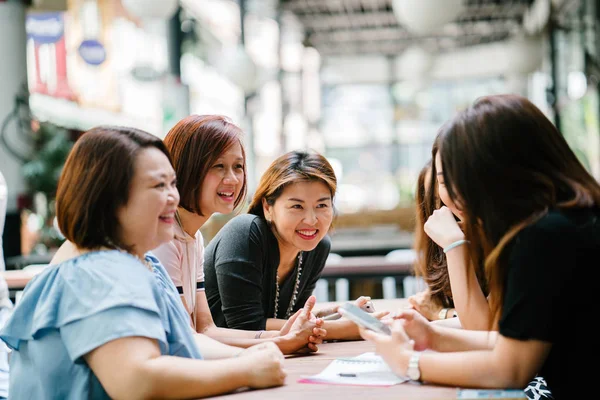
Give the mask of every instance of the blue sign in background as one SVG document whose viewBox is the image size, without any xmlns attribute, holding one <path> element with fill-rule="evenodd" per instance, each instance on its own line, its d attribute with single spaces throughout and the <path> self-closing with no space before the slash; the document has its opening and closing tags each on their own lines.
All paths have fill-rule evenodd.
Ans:
<svg viewBox="0 0 600 400">
<path fill-rule="evenodd" d="M 31 14 L 26 17 L 26 29 L 27 37 L 33 39 L 36 43 L 46 44 L 55 43 L 63 37 L 64 33 L 64 25 L 63 14 L 59 12 L 52 12 L 54 13 Z"/>
<path fill-rule="evenodd" d="M 103 45 L 97 40 L 89 39 L 90 40 L 85 40 L 79 45 L 78 51 L 83 60 L 88 64 L 97 66 L 103 63 L 106 59 L 106 51 Z"/>
</svg>

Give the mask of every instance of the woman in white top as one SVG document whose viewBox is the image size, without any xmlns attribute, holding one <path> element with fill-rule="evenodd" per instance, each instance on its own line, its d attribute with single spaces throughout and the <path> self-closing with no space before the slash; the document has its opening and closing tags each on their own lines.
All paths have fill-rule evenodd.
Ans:
<svg viewBox="0 0 600 400">
<path fill-rule="evenodd" d="M 178 179 L 177 184 L 181 199 L 176 215 L 175 238 L 153 250 L 153 254 L 161 261 L 174 283 L 190 316 L 190 324 L 196 331 L 228 344 L 243 347 L 248 347 L 262 341 L 274 341 L 285 354 L 300 351 L 316 351 L 326 333 L 321 327 L 323 321 L 312 316 L 294 314 L 280 331 L 249 331 L 221 328 L 214 324 L 204 290 L 204 244 L 200 229 L 213 213 L 229 214 L 244 200 L 246 192 L 245 152 L 242 143 L 242 131 L 225 117 L 217 115 L 192 115 L 183 119 L 167 133 L 164 142 L 171 154 Z M 312 296 L 306 303 L 311 309 L 315 300 Z"/>
</svg>

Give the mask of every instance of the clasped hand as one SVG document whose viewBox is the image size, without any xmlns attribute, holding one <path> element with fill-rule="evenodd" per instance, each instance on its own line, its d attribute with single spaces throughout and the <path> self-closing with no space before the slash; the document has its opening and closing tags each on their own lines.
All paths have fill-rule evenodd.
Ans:
<svg viewBox="0 0 600 400">
<path fill-rule="evenodd" d="M 323 324 L 323 320 L 315 316 L 312 311 L 316 303 L 316 296 L 310 296 L 307 300 L 303 308 L 299 310 L 289 318 L 279 332 L 280 336 L 290 340 L 290 344 L 297 347 L 292 351 L 305 352 L 314 352 L 318 351 L 318 344 L 321 344 L 328 331 L 322 328 Z"/>
<path fill-rule="evenodd" d="M 440 209 L 434 211 L 432 215 L 428 219 L 424 225 L 424 232 L 437 244 L 443 248 L 459 240 L 464 239 L 464 234 L 450 209 L 443 205 Z"/>
</svg>

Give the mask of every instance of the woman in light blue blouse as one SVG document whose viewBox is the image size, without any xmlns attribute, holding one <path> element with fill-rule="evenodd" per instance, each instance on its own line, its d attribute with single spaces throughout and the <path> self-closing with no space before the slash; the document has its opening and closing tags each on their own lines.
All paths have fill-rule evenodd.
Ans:
<svg viewBox="0 0 600 400">
<path fill-rule="evenodd" d="M 76 143 L 67 160 L 58 186 L 57 199 L 57 217 L 61 231 L 77 250 L 72 257 L 48 268 L 29 283 L 10 320 L 0 332 L 0 338 L 12 349 L 10 383 L 11 399 L 197 398 L 224 393 L 242 387 L 258 388 L 281 385 L 286 377 L 282 369 L 282 353 L 271 343 L 264 343 L 259 351 L 250 351 L 235 359 L 203 360 L 189 324 L 186 311 L 181 307 L 177 292 L 160 263 L 146 252 L 173 238 L 174 214 L 179 200 L 174 173 L 168 152 L 160 139 L 137 129 L 116 127 L 99 127 L 86 132 Z"/>
</svg>

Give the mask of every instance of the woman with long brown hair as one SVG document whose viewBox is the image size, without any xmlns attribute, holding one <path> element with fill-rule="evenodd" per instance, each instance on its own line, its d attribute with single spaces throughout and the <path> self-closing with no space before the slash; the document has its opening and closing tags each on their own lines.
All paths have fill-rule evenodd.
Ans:
<svg viewBox="0 0 600 400">
<path fill-rule="evenodd" d="M 329 254 L 331 245 L 328 235 L 334 216 L 334 198 L 337 187 L 337 181 L 332 167 L 325 157 L 315 152 L 291 151 L 274 160 L 262 176 L 249 207 L 248 213 L 237 216 L 228 222 L 208 244 L 205 255 L 205 271 L 206 293 L 212 316 L 217 326 L 248 330 L 267 330 L 280 329 L 284 322 L 298 311 L 313 292 Z M 323 327 L 327 332 L 327 338 L 334 339 L 350 338 L 360 339 L 356 326 L 347 320 L 324 321 Z M 361 297 L 356 302 L 359 306 L 367 302 L 369 298 Z"/>
<path fill-rule="evenodd" d="M 524 388 L 536 374 L 544 376 L 555 399 L 578 398 L 592 376 L 592 370 L 580 365 L 581 349 L 573 346 L 594 344 L 596 333 L 589 326 L 589 307 L 595 300 L 593 273 L 593 262 L 600 250 L 600 185 L 585 169 L 563 137 L 541 111 L 525 98 L 513 95 L 498 95 L 481 98 L 470 108 L 460 113 L 441 130 L 439 144 L 441 169 L 436 172 L 443 177 L 449 196 L 465 216 L 461 228 L 447 206 L 436 210 L 425 224 L 425 233 L 443 249 L 447 258 L 462 257 L 470 268 L 480 263 L 484 264 L 489 290 L 489 330 L 497 323 L 499 332 L 481 332 L 449 328 L 431 324 L 413 309 L 400 311 L 393 326 L 393 335 L 388 337 L 361 330 L 363 337 L 376 343 L 377 350 L 397 373 L 428 382 L 464 387 L 503 388 Z M 437 351 L 421 354 L 426 347 Z"/>
<path fill-rule="evenodd" d="M 448 208 L 460 224 L 464 216 L 451 199 L 444 184 L 443 176 L 436 173 L 442 170 L 439 152 L 439 135 L 434 142 L 432 149 L 432 158 L 435 162 L 428 161 L 419 173 L 416 194 L 416 215 L 415 248 L 417 255 L 415 266 L 415 275 L 422 277 L 427 285 L 426 289 L 408 298 L 410 306 L 429 320 L 451 327 L 475 330 L 487 330 L 490 316 L 490 310 L 487 298 L 487 285 L 483 263 L 469 269 L 462 253 L 448 260 L 442 248 L 435 243 L 425 232 L 424 225 L 435 210 L 443 206 Z M 536 376 L 524 390 L 528 399 L 537 400 L 553 398 L 543 377 Z M 454 318 L 460 309 L 461 318 Z M 497 330 L 496 323 L 493 329 Z"/>
<path fill-rule="evenodd" d="M 448 321 L 447 325 L 476 330 L 486 330 L 489 317 L 489 308 L 487 300 L 487 285 L 482 263 L 470 269 L 466 267 L 464 257 L 460 256 L 447 258 L 440 247 L 425 233 L 424 225 L 433 212 L 443 206 L 449 209 L 460 224 L 464 217 L 461 211 L 449 196 L 442 176 L 436 172 L 442 169 L 438 143 L 439 135 L 432 146 L 432 160 L 427 163 L 419 174 L 416 193 L 416 211 L 415 250 L 417 255 L 415 265 L 415 273 L 424 279 L 427 285 L 425 290 L 409 297 L 409 302 L 413 308 L 422 314 L 430 321 L 443 321 L 461 315 L 460 320 Z"/>
</svg>

